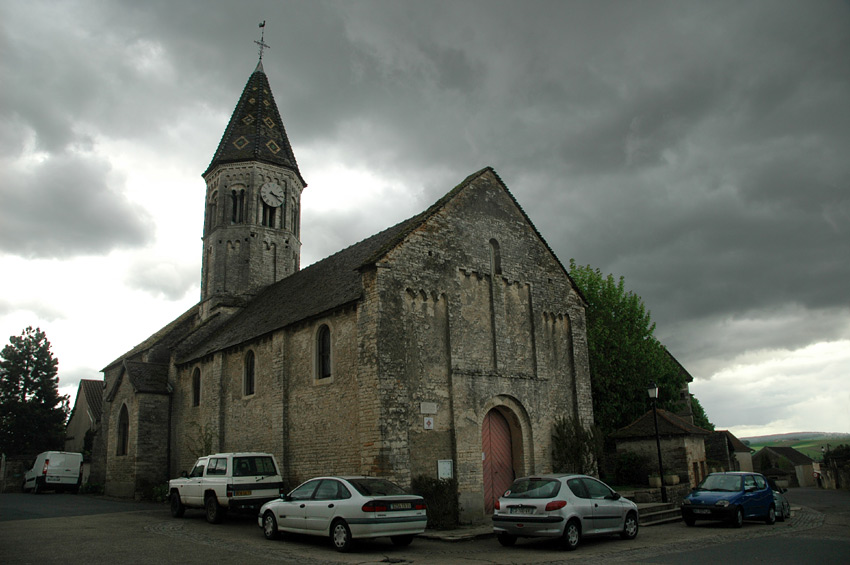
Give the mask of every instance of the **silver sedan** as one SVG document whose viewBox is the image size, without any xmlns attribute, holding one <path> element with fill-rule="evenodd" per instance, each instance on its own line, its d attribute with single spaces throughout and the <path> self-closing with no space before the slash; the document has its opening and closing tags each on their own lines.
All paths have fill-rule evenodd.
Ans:
<svg viewBox="0 0 850 565">
<path fill-rule="evenodd" d="M 408 494 L 399 486 L 385 479 L 373 477 L 318 477 L 305 482 L 286 495 L 262 505 L 258 517 L 258 523 L 267 539 L 276 539 L 280 532 L 287 532 L 323 536 L 328 536 L 337 550 L 343 552 L 348 551 L 356 539 L 388 536 L 395 545 L 409 545 L 416 534 L 424 532 L 427 522 L 427 510 L 425 502 L 421 496 Z"/>
<path fill-rule="evenodd" d="M 519 537 L 541 537 L 560 538 L 565 548 L 571 550 L 575 549 L 583 537 L 608 534 L 618 534 L 624 539 L 633 539 L 637 536 L 639 515 L 637 505 L 615 492 L 604 483 L 590 476 L 569 474 L 547 474 L 517 479 L 496 503 L 493 518 L 494 532 L 502 546 L 512 546 Z"/>
</svg>

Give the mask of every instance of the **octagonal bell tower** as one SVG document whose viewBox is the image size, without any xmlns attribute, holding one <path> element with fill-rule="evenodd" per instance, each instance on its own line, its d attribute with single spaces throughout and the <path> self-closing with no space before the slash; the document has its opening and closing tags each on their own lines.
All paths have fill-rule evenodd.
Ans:
<svg viewBox="0 0 850 565">
<path fill-rule="evenodd" d="M 306 184 L 301 175 L 265 73 L 261 59 L 245 86 L 211 163 L 202 176 L 206 182 L 205 219 L 204 223 L 201 292 L 201 317 L 205 319 L 217 310 L 241 307 L 263 288 L 297 271 L 300 263 L 300 198 Z"/>
</svg>

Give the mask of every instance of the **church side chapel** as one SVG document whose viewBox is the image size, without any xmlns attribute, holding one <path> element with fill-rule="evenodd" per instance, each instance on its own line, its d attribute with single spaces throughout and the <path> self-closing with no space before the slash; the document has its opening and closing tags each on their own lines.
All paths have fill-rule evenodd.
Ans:
<svg viewBox="0 0 850 565">
<path fill-rule="evenodd" d="M 563 266 L 494 170 L 488 167 L 470 174 L 427 210 L 301 270 L 300 201 L 307 184 L 301 174 L 260 58 L 243 91 L 206 172 L 205 212 L 200 303 L 104 368 L 103 421 L 91 480 L 102 479 L 107 495 L 136 497 L 191 468 L 196 457 L 214 452 L 261 451 L 276 455 L 285 481 L 293 485 L 319 474 L 381 475 L 409 487 L 414 476 L 453 477 L 458 481 L 462 523 L 482 522 L 515 476 L 552 471 L 552 428 L 558 417 L 570 416 L 589 426 L 593 421 L 585 325 L 585 302 Z"/>
</svg>

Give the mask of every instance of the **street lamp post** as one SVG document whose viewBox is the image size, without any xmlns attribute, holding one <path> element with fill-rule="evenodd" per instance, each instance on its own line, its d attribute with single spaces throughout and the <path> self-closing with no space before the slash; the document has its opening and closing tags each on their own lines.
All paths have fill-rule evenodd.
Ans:
<svg viewBox="0 0 850 565">
<path fill-rule="evenodd" d="M 657 450 L 659 474 L 661 481 L 661 488 L 662 502 L 667 503 L 668 501 L 667 493 L 665 484 L 660 443 L 660 438 L 658 428 L 657 411 L 656 406 L 658 395 L 658 387 L 654 381 L 652 381 L 648 389 L 648 394 L 652 402 Z"/>
</svg>

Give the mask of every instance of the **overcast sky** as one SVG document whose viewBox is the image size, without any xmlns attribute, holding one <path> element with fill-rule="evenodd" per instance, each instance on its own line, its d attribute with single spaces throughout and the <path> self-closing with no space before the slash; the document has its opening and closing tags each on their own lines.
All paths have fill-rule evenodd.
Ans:
<svg viewBox="0 0 850 565">
<path fill-rule="evenodd" d="M 850 3 L 843 1 L 618 2 L 524 1 L 89 1 L 0 0 L 0 341 L 32 324 L 45 330 L 59 361 L 61 390 L 74 396 L 79 379 L 100 379 L 103 367 L 198 302 L 205 171 L 257 58 L 258 22 L 266 21 L 263 63 L 307 187 L 302 200 L 302 267 L 425 209 L 472 172 L 492 165 L 565 265 L 571 258 L 626 279 L 626 287 L 642 297 L 657 325 L 656 335 L 696 379 L 691 386 L 713 423 L 742 437 L 794 431 L 850 432 Z"/>
</svg>

